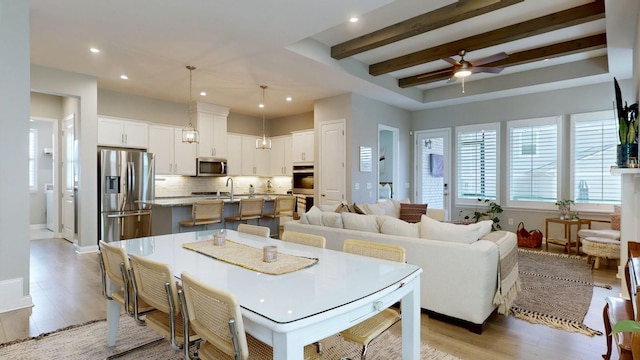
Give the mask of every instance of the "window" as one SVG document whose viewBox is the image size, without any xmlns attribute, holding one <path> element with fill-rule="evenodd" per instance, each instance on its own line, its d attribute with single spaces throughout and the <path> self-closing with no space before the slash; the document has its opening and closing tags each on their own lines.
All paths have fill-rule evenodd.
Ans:
<svg viewBox="0 0 640 360">
<path fill-rule="evenodd" d="M 575 202 L 576 209 L 583 210 L 592 210 L 611 211 L 611 205 L 620 203 L 621 195 L 620 177 L 610 174 L 610 167 L 616 164 L 616 157 L 618 138 L 614 111 L 600 111 L 589 113 L 570 115 L 571 123 L 571 197 Z"/>
<path fill-rule="evenodd" d="M 558 161 L 559 157 L 558 146 L 559 140 L 558 131 L 560 120 L 559 116 L 525 120 L 516 120 L 507 122 L 508 135 L 508 149 L 507 153 L 508 159 L 507 174 L 508 184 L 508 205 L 516 207 L 539 208 L 552 208 L 557 200 L 558 188 Z"/>
<path fill-rule="evenodd" d="M 38 133 L 36 129 L 31 128 L 29 132 L 29 183 L 30 191 L 34 192 L 37 191 L 37 160 L 36 156 L 37 152 L 37 137 Z"/>
<path fill-rule="evenodd" d="M 477 205 L 477 198 L 497 200 L 498 174 L 497 164 L 499 123 L 484 124 L 456 127 L 457 171 L 457 196 L 456 203 L 464 205 Z"/>
</svg>

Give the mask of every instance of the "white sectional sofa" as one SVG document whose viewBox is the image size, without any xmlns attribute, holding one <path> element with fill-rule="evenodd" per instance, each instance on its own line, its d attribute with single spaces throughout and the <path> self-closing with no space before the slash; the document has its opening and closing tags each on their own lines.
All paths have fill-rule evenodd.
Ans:
<svg viewBox="0 0 640 360">
<path fill-rule="evenodd" d="M 301 220 L 284 223 L 284 230 L 320 235 L 325 237 L 327 248 L 341 251 L 344 240 L 350 238 L 403 246 L 406 250 L 407 262 L 421 266 L 424 271 L 421 277 L 421 308 L 451 319 L 477 333 L 481 333 L 485 322 L 497 307 L 494 303 L 494 297 L 498 289 L 498 275 L 500 252 L 514 251 L 518 247 L 515 233 L 503 231 L 490 232 L 490 223 L 482 223 L 467 225 L 456 225 L 437 221 L 424 216 L 419 223 L 410 224 L 398 219 L 392 210 L 390 215 L 361 215 L 347 212 L 323 211 L 315 207 L 301 216 Z"/>
</svg>

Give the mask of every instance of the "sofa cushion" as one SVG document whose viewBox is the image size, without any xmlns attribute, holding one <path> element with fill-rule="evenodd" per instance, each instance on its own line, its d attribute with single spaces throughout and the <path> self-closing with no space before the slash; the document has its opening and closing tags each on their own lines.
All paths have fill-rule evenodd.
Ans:
<svg viewBox="0 0 640 360">
<path fill-rule="evenodd" d="M 325 226 L 335 228 L 343 228 L 343 224 L 342 217 L 340 213 L 332 212 L 322 212 L 321 216 L 322 224 Z"/>
<path fill-rule="evenodd" d="M 384 203 L 377 203 L 375 204 L 365 204 L 357 205 L 368 215 L 375 215 L 382 216 L 386 215 L 386 208 Z"/>
<path fill-rule="evenodd" d="M 417 223 L 421 221 L 421 216 L 426 214 L 427 210 L 427 204 L 410 204 L 400 203 L 400 214 L 399 218 L 407 222 L 413 223 Z"/>
<path fill-rule="evenodd" d="M 314 206 L 313 206 L 305 213 L 301 214 L 301 222 L 304 224 L 318 225 L 322 225 L 322 212 L 318 207 Z"/>
<path fill-rule="evenodd" d="M 426 239 L 446 241 L 457 242 L 471 244 L 478 240 L 483 229 L 486 228 L 486 224 L 477 223 L 466 225 L 447 223 L 435 220 L 424 215 L 421 217 L 420 228 L 420 237 Z"/>
<path fill-rule="evenodd" d="M 385 234 L 402 236 L 415 238 L 419 238 L 420 230 L 420 223 L 409 223 L 391 216 L 379 216 L 378 220 L 380 227 L 380 233 Z"/>
<path fill-rule="evenodd" d="M 377 233 L 379 232 L 379 226 L 377 222 L 377 216 L 373 215 L 365 215 L 350 213 L 341 213 L 343 225 L 345 229 L 356 230 Z"/>
<path fill-rule="evenodd" d="M 331 212 L 336 211 L 337 207 L 334 205 L 318 205 L 318 208 L 323 212 Z M 338 205 L 339 206 L 343 204 Z"/>
</svg>

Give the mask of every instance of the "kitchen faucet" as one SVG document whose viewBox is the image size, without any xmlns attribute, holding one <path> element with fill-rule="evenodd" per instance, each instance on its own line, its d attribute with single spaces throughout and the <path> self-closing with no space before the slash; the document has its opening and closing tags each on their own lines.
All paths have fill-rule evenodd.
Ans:
<svg viewBox="0 0 640 360">
<path fill-rule="evenodd" d="M 231 182 L 230 200 L 233 201 L 234 199 L 234 193 L 233 180 L 230 176 L 227 180 L 226 185 L 227 188 L 229 186 L 229 182 Z"/>
</svg>

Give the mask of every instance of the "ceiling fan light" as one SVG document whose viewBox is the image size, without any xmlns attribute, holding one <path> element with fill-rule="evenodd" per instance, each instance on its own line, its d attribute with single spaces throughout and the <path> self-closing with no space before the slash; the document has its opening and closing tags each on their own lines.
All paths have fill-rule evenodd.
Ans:
<svg viewBox="0 0 640 360">
<path fill-rule="evenodd" d="M 467 77 L 472 74 L 470 70 L 462 69 L 455 72 L 454 75 L 457 78 L 462 78 Z"/>
</svg>

